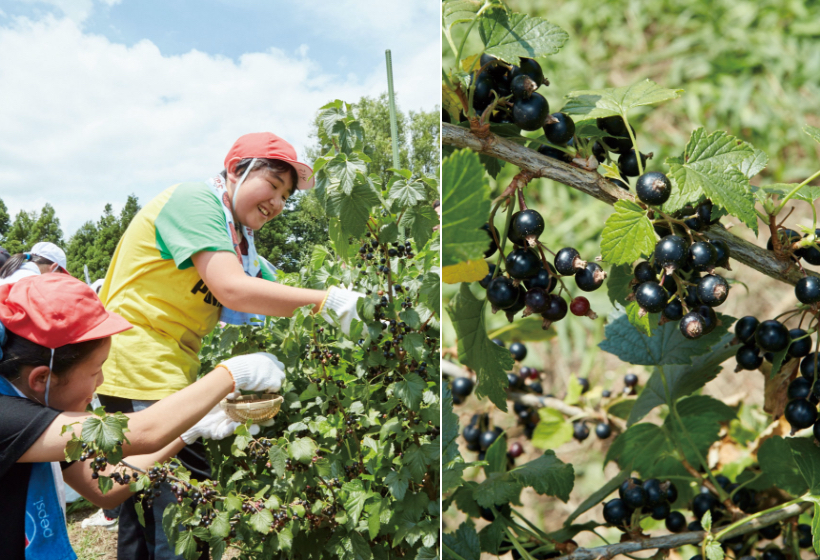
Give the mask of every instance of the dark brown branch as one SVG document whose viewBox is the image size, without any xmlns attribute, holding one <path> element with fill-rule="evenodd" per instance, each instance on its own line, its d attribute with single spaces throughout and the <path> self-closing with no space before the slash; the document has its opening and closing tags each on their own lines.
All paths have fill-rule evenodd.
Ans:
<svg viewBox="0 0 820 560">
<path fill-rule="evenodd" d="M 641 550 L 660 549 L 672 549 L 688 544 L 698 544 L 702 542 L 706 535 L 705 531 L 695 531 L 643 539 L 588 549 L 580 548 L 570 554 L 559 557 L 555 560 L 589 560 L 608 559 L 623 554 L 627 554 Z M 781 520 L 798 515 L 811 504 L 806 503 L 790 505 L 780 510 L 763 515 L 740 526 L 725 535 L 722 540 L 726 540 L 740 535 L 744 535 Z"/>
<path fill-rule="evenodd" d="M 635 201 L 634 194 L 615 186 L 597 172 L 584 170 L 543 155 L 534 150 L 493 134 L 482 139 L 475 136 L 467 129 L 443 122 L 443 143 L 458 148 L 468 148 L 480 153 L 508 162 L 532 173 L 536 177 L 548 178 L 567 185 L 611 205 L 621 199 Z M 794 285 L 803 275 L 797 267 L 789 267 L 789 262 L 777 260 L 773 253 L 740 238 L 718 225 L 714 225 L 703 232 L 707 238 L 724 240 L 730 248 L 731 258 L 777 280 Z M 816 273 L 807 270 L 808 275 L 820 276 Z"/>
</svg>

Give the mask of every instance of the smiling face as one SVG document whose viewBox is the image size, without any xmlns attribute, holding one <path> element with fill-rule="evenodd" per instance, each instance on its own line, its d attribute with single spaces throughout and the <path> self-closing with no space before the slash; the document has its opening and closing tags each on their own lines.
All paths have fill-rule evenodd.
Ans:
<svg viewBox="0 0 820 560">
<path fill-rule="evenodd" d="M 60 376 L 51 375 L 48 406 L 55 409 L 70 412 L 84 412 L 86 408 L 91 402 L 95 391 L 104 381 L 102 366 L 109 354 L 111 346 L 111 338 L 107 337 L 81 361 L 76 364 Z M 45 403 L 45 391 L 49 369 L 45 366 L 39 366 L 34 368 L 29 367 L 22 373 L 21 378 L 15 385 L 27 396 L 40 403 Z"/>
<path fill-rule="evenodd" d="M 294 185 L 289 174 L 278 174 L 264 167 L 250 172 L 242 184 L 235 202 L 234 215 L 238 222 L 254 230 L 258 230 L 266 223 L 277 216 L 284 210 L 285 204 L 292 193 Z M 242 176 L 232 172 L 228 172 L 229 190 L 232 197 L 236 184 Z"/>
</svg>

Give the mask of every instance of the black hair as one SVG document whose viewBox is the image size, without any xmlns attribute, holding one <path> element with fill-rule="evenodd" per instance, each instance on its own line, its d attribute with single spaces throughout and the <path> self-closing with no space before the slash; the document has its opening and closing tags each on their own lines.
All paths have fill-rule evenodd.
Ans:
<svg viewBox="0 0 820 560">
<path fill-rule="evenodd" d="M 31 262 L 36 264 L 49 265 L 54 264 L 53 261 L 41 256 L 28 253 L 17 253 L 7 259 L 0 269 L 0 278 L 5 278 L 12 275 L 16 271 L 23 266 L 24 262 Z"/>
<path fill-rule="evenodd" d="M 289 175 L 291 179 L 291 188 L 288 196 L 293 195 L 297 189 L 299 178 L 296 169 L 290 164 L 281 160 L 271 159 L 257 159 L 251 171 L 257 170 L 262 168 L 266 168 L 275 174 L 280 177 L 285 174 Z M 247 167 L 253 160 L 253 158 L 241 159 L 235 166 L 234 173 L 238 175 L 244 173 Z M 225 169 L 220 174 L 227 180 L 227 173 Z"/>
<path fill-rule="evenodd" d="M 2 348 L 2 359 L 0 359 L 0 375 L 11 381 L 19 378 L 23 368 L 29 366 L 33 367 L 44 366 L 48 367 L 51 359 L 51 350 L 6 330 L 7 339 Z M 55 350 L 51 371 L 55 376 L 60 377 L 73 367 L 84 360 L 102 344 L 107 338 L 99 339 L 61 346 Z"/>
</svg>

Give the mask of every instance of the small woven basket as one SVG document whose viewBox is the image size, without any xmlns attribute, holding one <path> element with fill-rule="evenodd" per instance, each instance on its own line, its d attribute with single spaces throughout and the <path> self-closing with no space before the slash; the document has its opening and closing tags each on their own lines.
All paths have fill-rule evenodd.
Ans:
<svg viewBox="0 0 820 560">
<path fill-rule="evenodd" d="M 280 410 L 283 401 L 283 397 L 278 395 L 266 395 L 262 396 L 254 395 L 242 395 L 234 399 L 226 399 L 221 401 L 220 405 L 230 419 L 237 422 L 244 422 L 248 420 L 255 422 L 260 422 L 269 420 L 275 416 Z"/>
</svg>

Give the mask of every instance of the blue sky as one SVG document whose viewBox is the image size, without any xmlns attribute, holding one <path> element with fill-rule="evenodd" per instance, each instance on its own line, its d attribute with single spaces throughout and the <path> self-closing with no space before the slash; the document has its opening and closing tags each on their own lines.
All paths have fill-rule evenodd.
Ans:
<svg viewBox="0 0 820 560">
<path fill-rule="evenodd" d="M 440 102 L 439 0 L 410 1 L 357 0 L 282 2 L 198 0 L 0 0 L 0 124 L 0 196 L 12 212 L 39 209 L 47 201 L 56 207 L 66 238 L 88 219 L 97 219 L 108 201 L 118 210 L 129 193 L 136 193 L 143 204 L 166 187 L 181 181 L 202 179 L 219 170 L 225 153 L 237 136 L 254 130 L 270 130 L 288 139 L 301 155 L 309 142 L 308 127 L 318 107 L 336 97 L 349 101 L 386 91 L 384 50 L 392 50 L 395 86 L 401 110 L 432 110 Z"/>
</svg>

